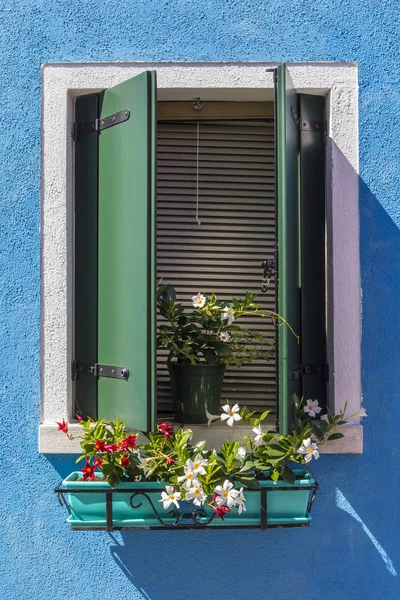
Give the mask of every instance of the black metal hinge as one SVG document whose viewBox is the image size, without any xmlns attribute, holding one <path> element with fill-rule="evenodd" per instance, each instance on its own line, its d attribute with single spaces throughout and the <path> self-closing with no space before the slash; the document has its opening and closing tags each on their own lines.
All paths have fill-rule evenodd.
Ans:
<svg viewBox="0 0 400 600">
<path fill-rule="evenodd" d="M 76 142 L 81 134 L 98 133 L 104 130 L 127 121 L 130 117 L 130 109 L 125 109 L 100 119 L 96 119 L 83 123 L 74 122 L 72 136 Z"/>
<path fill-rule="evenodd" d="M 292 118 L 298 130 L 301 131 L 317 132 L 321 133 L 323 137 L 326 137 L 326 129 L 327 125 L 325 120 L 323 121 L 309 120 L 301 119 L 296 110 L 292 105 L 291 108 L 291 112 Z"/>
<path fill-rule="evenodd" d="M 91 364 L 83 363 L 74 359 L 72 362 L 72 377 L 74 380 L 80 375 L 88 374 L 98 378 L 101 377 L 113 378 L 125 380 L 129 379 L 129 368 L 111 365 L 97 364 L 99 363 Z"/>
<path fill-rule="evenodd" d="M 324 376 L 326 383 L 329 379 L 329 367 L 328 363 L 323 363 L 319 364 L 302 364 L 295 367 L 291 372 L 291 380 L 298 380 L 304 376 L 315 375 L 320 375 Z"/>
</svg>

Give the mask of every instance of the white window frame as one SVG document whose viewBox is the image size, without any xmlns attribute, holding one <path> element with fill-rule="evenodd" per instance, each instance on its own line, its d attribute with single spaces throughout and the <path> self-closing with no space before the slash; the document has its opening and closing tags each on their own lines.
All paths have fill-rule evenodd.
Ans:
<svg viewBox="0 0 400 600">
<path fill-rule="evenodd" d="M 73 342 L 73 144 L 71 135 L 75 96 L 100 91 L 124 81 L 146 70 L 156 69 L 158 100 L 192 100 L 199 95 L 202 100 L 233 101 L 262 101 L 273 99 L 273 74 L 267 70 L 278 66 L 274 63 L 95 63 L 91 64 L 47 64 L 42 66 L 42 127 L 41 246 L 42 250 L 41 291 L 41 423 L 39 429 L 39 451 L 45 453 L 79 453 L 78 441 L 71 442 L 57 430 L 55 422 L 65 418 L 71 423 L 70 430 L 75 433 L 79 426 L 73 422 L 73 390 L 71 376 Z M 355 63 L 291 63 L 288 67 L 297 92 L 322 95 L 327 98 L 327 175 L 328 303 L 328 359 L 330 370 L 330 398 L 334 400 L 334 411 L 340 411 L 348 401 L 348 415 L 357 412 L 362 404 L 361 379 L 361 308 L 359 236 L 358 127 L 358 69 Z M 361 453 L 363 448 L 362 426 L 358 418 L 346 428 L 345 438 L 328 443 L 322 450 L 328 453 Z M 226 426 L 213 425 L 206 433 L 208 444 L 218 444 L 227 436 Z M 205 439 L 204 426 L 192 426 L 196 439 Z M 243 427 L 236 427 L 229 437 L 241 437 L 244 433 Z"/>
</svg>

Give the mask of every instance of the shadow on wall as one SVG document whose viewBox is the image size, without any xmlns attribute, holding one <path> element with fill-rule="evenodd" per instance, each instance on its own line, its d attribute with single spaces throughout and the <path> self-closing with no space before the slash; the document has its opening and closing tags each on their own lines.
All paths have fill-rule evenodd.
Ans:
<svg viewBox="0 0 400 600">
<path fill-rule="evenodd" d="M 132 586 L 133 596 L 149 600 L 227 600 L 232 597 L 241 600 L 267 600 L 271 598 L 285 600 L 377 600 L 398 600 L 400 596 L 400 520 L 398 508 L 400 485 L 397 444 L 400 419 L 399 385 L 400 345 L 398 338 L 400 330 L 400 231 L 362 180 L 360 180 L 361 238 L 361 255 L 363 302 L 363 339 L 362 343 L 364 404 L 369 416 L 364 422 L 364 454 L 360 456 L 342 455 L 326 455 L 312 465 L 320 487 L 314 506 L 311 527 L 296 529 L 203 531 L 150 531 L 99 533 L 97 549 L 106 551 L 106 538 L 113 559 Z M 64 475 L 67 471 L 65 461 L 54 457 L 51 464 Z"/>
</svg>

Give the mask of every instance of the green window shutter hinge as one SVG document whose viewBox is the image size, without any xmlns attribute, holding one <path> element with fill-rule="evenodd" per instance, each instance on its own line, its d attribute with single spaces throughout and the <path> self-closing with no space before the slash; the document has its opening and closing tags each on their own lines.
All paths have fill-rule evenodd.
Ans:
<svg viewBox="0 0 400 600">
<path fill-rule="evenodd" d="M 99 363 L 91 364 L 83 363 L 74 359 L 72 362 L 72 379 L 76 380 L 77 376 L 87 374 L 98 378 L 101 377 L 105 377 L 119 379 L 128 380 L 129 376 L 129 369 L 125 367 L 111 365 L 97 364 Z"/>
<path fill-rule="evenodd" d="M 73 125 L 72 137 L 76 142 L 81 134 L 98 133 L 104 130 L 127 121 L 130 117 L 130 109 L 125 109 L 103 118 L 98 118 L 82 123 L 75 122 Z"/>
<path fill-rule="evenodd" d="M 315 375 L 322 375 L 327 383 L 329 379 L 329 367 L 328 363 L 323 363 L 321 364 L 302 364 L 297 366 L 292 370 L 291 375 L 292 380 L 298 380 L 304 376 Z"/>
</svg>

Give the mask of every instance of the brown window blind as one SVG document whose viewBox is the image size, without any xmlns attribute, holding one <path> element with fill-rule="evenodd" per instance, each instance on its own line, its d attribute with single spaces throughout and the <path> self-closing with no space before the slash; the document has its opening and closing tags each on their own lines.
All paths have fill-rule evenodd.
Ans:
<svg viewBox="0 0 400 600">
<path fill-rule="evenodd" d="M 274 132 L 272 120 L 261 121 L 230 121 L 164 122 L 158 124 L 157 227 L 157 277 L 177 288 L 178 300 L 191 307 L 190 297 L 200 292 L 207 294 L 215 292 L 220 301 L 243 295 L 247 290 L 258 294 L 257 300 L 263 309 L 275 310 L 275 280 L 270 283 L 266 294 L 261 294 L 262 259 L 274 258 L 275 228 Z M 259 361 L 238 369 L 231 367 L 226 372 L 222 397 L 223 402 L 246 404 L 255 410 L 275 409 L 276 395 L 276 361 Z M 159 349 L 157 359 L 158 412 L 162 414 L 172 413 L 169 377 L 165 363 L 167 351 Z M 274 325 L 268 320 L 260 318 L 243 318 L 243 324 L 274 336 Z M 199 140 L 198 159 L 198 215 L 202 225 L 196 222 L 197 150 Z"/>
</svg>

